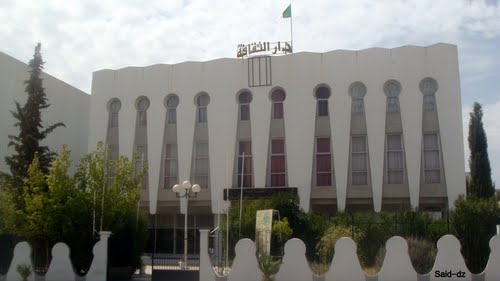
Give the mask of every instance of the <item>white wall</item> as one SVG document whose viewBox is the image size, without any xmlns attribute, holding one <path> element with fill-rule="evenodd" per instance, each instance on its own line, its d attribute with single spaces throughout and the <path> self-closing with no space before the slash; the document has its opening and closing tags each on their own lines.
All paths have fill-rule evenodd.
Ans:
<svg viewBox="0 0 500 281">
<path fill-rule="evenodd" d="M 316 104 L 312 91 L 318 84 L 323 83 L 331 86 L 330 110 L 336 183 L 339 209 L 344 209 L 348 176 L 350 107 L 351 100 L 348 94 L 348 87 L 352 82 L 361 81 L 368 87 L 365 100 L 374 206 L 376 211 L 380 211 L 382 195 L 385 119 L 385 97 L 382 86 L 389 79 L 398 80 L 402 86 L 400 99 L 411 203 L 415 208 L 418 204 L 420 179 L 422 108 L 422 95 L 417 87 L 424 77 L 433 77 L 440 86 L 436 96 L 447 186 L 450 205 L 459 194 L 465 193 L 462 130 L 458 68 L 456 46 L 447 44 L 438 44 L 427 47 L 406 46 L 393 49 L 374 48 L 360 51 L 334 51 L 326 53 L 302 53 L 272 58 L 272 86 L 249 88 L 253 95 L 251 114 L 255 186 L 264 187 L 266 172 L 271 104 L 268 93 L 276 86 L 283 87 L 287 94 L 284 104 L 285 115 L 286 149 L 288 165 L 288 185 L 299 188 L 301 206 L 305 209 L 309 208 L 314 138 L 314 123 Z M 105 107 L 110 98 L 117 97 L 123 102 L 120 112 L 120 153 L 129 155 L 132 151 L 136 111 L 134 104 L 137 97 L 144 94 L 151 100 L 151 106 L 148 112 L 148 148 L 151 213 L 155 213 L 158 193 L 165 110 L 163 100 L 167 94 L 174 93 L 180 97 L 180 103 L 177 112 L 179 161 L 180 165 L 179 180 L 187 179 L 190 174 L 195 112 L 194 96 L 201 91 L 207 92 L 211 99 L 208 110 L 209 147 L 212 194 L 212 210 L 216 212 L 224 209 L 224 203 L 217 211 L 218 201 L 222 196 L 222 189 L 230 186 L 233 166 L 237 116 L 236 92 L 248 88 L 246 60 L 232 59 L 220 59 L 206 62 L 187 62 L 174 65 L 158 65 L 140 68 L 132 67 L 113 71 L 103 70 L 95 72 L 93 78 L 88 145 L 91 150 L 97 141 L 105 141 L 108 114 Z"/>
<path fill-rule="evenodd" d="M 65 123 L 66 127 L 60 127 L 50 134 L 43 143 L 48 146 L 53 151 L 59 151 L 63 144 L 67 144 L 72 152 L 71 157 L 73 161 L 73 169 L 81 156 L 87 152 L 89 106 L 90 102 L 90 96 L 74 87 L 43 72 L 42 77 L 43 83 L 50 107 L 42 111 L 42 118 L 44 127 L 59 122 Z M 17 135 L 19 131 L 18 128 L 13 126 L 15 120 L 10 112 L 15 109 L 15 101 L 17 101 L 23 106 L 26 100 L 25 86 L 24 81 L 29 78 L 28 65 L 0 52 L 0 166 L 0 170 L 9 172 L 9 168 L 4 161 L 5 156 L 13 154 L 13 149 L 8 147 L 8 135 Z"/>
</svg>

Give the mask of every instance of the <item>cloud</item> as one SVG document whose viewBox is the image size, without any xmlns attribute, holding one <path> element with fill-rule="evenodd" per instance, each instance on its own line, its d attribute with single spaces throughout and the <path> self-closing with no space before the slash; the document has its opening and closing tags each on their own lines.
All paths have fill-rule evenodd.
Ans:
<svg viewBox="0 0 500 281">
<path fill-rule="evenodd" d="M 211 0 L 127 1 L 121 0 L 99 1 L 95 0 L 79 1 L 4 0 L 0 4 L 0 17 L 4 21 L 0 28 L 0 42 L 7 42 L 0 50 L 25 62 L 29 60 L 36 42 L 41 41 L 46 71 L 60 79 L 90 93 L 92 72 L 103 68 L 114 69 L 130 66 L 142 66 L 160 63 L 175 63 L 191 60 L 208 60 L 224 57 L 234 57 L 237 44 L 258 41 L 276 41 L 290 40 L 290 20 L 279 17 L 290 1 L 253 1 Z M 495 180 L 500 183 L 500 150 L 500 129 L 496 122 L 500 109 L 499 96 L 489 89 L 499 89 L 500 73 L 500 55 L 497 50 L 500 43 L 500 7 L 498 2 L 459 0 L 412 0 L 377 1 L 369 0 L 346 1 L 313 0 L 292 2 L 294 45 L 296 51 L 324 52 L 336 49 L 360 49 L 372 47 L 397 47 L 403 45 L 429 45 L 439 42 L 458 44 L 462 87 L 462 100 L 468 104 L 477 99 L 484 103 L 485 127 L 489 137 L 491 158 Z M 469 104 L 464 106 L 464 131 L 467 131 Z"/>
</svg>

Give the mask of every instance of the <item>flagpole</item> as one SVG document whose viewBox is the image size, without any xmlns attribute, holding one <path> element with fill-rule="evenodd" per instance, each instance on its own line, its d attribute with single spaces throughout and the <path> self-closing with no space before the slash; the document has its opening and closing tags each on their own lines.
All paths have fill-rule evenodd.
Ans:
<svg viewBox="0 0 500 281">
<path fill-rule="evenodd" d="M 292 52 L 294 51 L 293 40 L 293 29 L 292 25 L 293 27 L 292 20 L 292 13 L 290 16 L 290 24 L 291 40 Z"/>
</svg>

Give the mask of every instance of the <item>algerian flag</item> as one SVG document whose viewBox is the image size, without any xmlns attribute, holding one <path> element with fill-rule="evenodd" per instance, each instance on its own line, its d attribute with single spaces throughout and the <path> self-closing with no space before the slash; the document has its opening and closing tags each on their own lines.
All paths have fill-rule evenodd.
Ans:
<svg viewBox="0 0 500 281">
<path fill-rule="evenodd" d="M 282 14 L 282 18 L 290 18 L 292 14 L 291 9 L 291 3 L 284 11 Z"/>
</svg>

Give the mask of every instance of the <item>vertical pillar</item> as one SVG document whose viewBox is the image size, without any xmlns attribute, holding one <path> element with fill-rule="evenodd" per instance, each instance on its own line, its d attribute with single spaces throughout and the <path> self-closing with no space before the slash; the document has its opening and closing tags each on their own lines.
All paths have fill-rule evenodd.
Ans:
<svg viewBox="0 0 500 281">
<path fill-rule="evenodd" d="M 200 263 L 199 280 L 210 281 L 215 281 L 215 276 L 212 267 L 209 254 L 208 253 L 208 236 L 209 230 L 207 229 L 200 229 L 200 250 L 199 254 L 200 258 Z"/>
<path fill-rule="evenodd" d="M 108 253 L 108 240 L 111 233 L 110 231 L 102 231 L 98 234 L 100 234 L 100 241 L 95 244 L 93 250 L 94 257 L 91 266 L 87 275 L 86 276 L 86 280 L 93 281 L 106 281 L 107 275 Z"/>
</svg>

